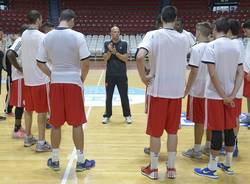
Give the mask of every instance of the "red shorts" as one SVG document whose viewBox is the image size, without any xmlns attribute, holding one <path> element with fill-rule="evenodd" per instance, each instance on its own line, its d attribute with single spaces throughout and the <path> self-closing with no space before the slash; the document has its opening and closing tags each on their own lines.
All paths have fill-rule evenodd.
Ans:
<svg viewBox="0 0 250 184">
<path fill-rule="evenodd" d="M 48 102 L 49 84 L 42 84 L 44 85 L 34 86 L 25 86 L 25 91 L 24 95 L 25 103 L 25 110 L 29 112 L 35 111 L 38 113 L 44 113 L 49 112 Z"/>
<path fill-rule="evenodd" d="M 204 124 L 205 116 L 205 98 L 201 98 L 195 97 L 189 95 L 188 97 L 187 108 L 187 115 L 186 119 L 191 121 L 195 123 L 202 124 Z"/>
<path fill-rule="evenodd" d="M 87 121 L 86 119 L 84 107 L 83 94 L 81 87 L 75 84 L 56 83 L 52 83 L 50 87 L 50 103 L 51 111 L 50 122 L 54 127 L 58 128 L 60 127 L 66 122 L 70 125 L 76 127 L 83 124 Z"/>
<path fill-rule="evenodd" d="M 248 75 L 245 71 L 244 76 L 244 83 L 243 92 L 243 96 L 247 98 L 250 98 L 250 81 L 247 80 L 247 75 Z"/>
<path fill-rule="evenodd" d="M 20 107 L 24 107 L 24 79 L 18 79 L 13 81 L 12 81 L 11 85 L 10 94 L 10 104 L 11 106 Z"/>
<path fill-rule="evenodd" d="M 181 113 L 182 102 L 181 99 L 171 99 L 155 97 L 150 96 L 150 105 L 148 114 L 148 118 L 147 129 L 146 133 L 154 137 L 161 137 L 165 129 L 168 134 L 176 134 L 178 130 L 180 125 Z"/>
<path fill-rule="evenodd" d="M 242 99 L 240 98 L 236 98 L 235 101 L 235 105 L 237 117 L 239 117 L 241 115 L 242 103 Z"/>
<path fill-rule="evenodd" d="M 228 105 L 225 105 L 222 100 L 206 99 L 205 102 L 205 128 L 209 129 L 207 130 L 212 130 L 223 131 L 227 129 L 232 129 L 236 127 L 237 110 L 236 107 L 233 108 Z"/>
</svg>

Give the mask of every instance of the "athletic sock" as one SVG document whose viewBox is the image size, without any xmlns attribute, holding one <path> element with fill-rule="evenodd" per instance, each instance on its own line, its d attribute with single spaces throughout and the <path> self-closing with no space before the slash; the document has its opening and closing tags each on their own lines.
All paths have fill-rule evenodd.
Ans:
<svg viewBox="0 0 250 184">
<path fill-rule="evenodd" d="M 158 165 L 159 153 L 155 153 L 151 151 L 150 152 L 150 158 L 151 162 L 150 167 L 152 169 L 157 169 L 158 167 Z"/>
<path fill-rule="evenodd" d="M 209 158 L 208 168 L 213 171 L 217 170 L 217 166 L 219 158 L 218 156 L 213 156 L 211 153 L 210 156 L 210 160 Z"/>
<path fill-rule="evenodd" d="M 225 161 L 224 160 L 224 165 L 228 167 L 231 167 L 232 164 L 233 152 L 226 152 Z"/>
<path fill-rule="evenodd" d="M 76 149 L 77 158 L 77 162 L 84 163 L 85 159 L 84 161 L 84 156 L 83 151 L 77 150 Z"/>
<path fill-rule="evenodd" d="M 168 152 L 168 157 L 167 168 L 175 168 L 176 153 L 177 152 Z"/>
<path fill-rule="evenodd" d="M 201 150 L 201 144 L 195 144 L 194 147 L 194 151 L 196 152 L 200 152 Z"/>
<path fill-rule="evenodd" d="M 59 160 L 59 150 L 57 147 L 56 149 L 52 149 L 52 162 L 60 161 Z"/>
</svg>

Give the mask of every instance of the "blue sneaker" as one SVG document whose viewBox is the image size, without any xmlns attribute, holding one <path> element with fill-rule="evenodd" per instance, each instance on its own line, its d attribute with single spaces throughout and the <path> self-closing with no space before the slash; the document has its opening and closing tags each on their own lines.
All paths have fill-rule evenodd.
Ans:
<svg viewBox="0 0 250 184">
<path fill-rule="evenodd" d="M 218 176 L 215 169 L 215 171 L 213 171 L 208 168 L 203 168 L 205 169 L 199 168 L 195 168 L 194 170 L 195 174 L 199 175 L 200 176 L 205 176 L 209 178 L 216 179 L 218 178 Z"/>
<path fill-rule="evenodd" d="M 88 170 L 94 167 L 95 165 L 95 160 L 88 160 L 86 159 L 84 163 L 77 162 L 76 169 L 77 172 L 82 172 L 80 171 Z"/>
<path fill-rule="evenodd" d="M 47 166 L 53 170 L 55 171 L 59 171 L 60 169 L 59 161 L 53 162 L 52 163 L 52 158 L 49 158 L 47 162 Z"/>
<path fill-rule="evenodd" d="M 224 172 L 229 175 L 234 175 L 234 172 L 231 168 L 231 167 L 226 166 L 222 163 L 218 163 L 217 167 L 218 165 L 218 169 L 219 168 Z"/>
</svg>

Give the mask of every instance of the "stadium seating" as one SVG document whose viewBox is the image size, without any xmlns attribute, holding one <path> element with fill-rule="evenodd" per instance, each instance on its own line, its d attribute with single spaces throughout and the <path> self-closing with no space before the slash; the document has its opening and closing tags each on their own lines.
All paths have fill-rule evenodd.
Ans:
<svg viewBox="0 0 250 184">
<path fill-rule="evenodd" d="M 44 18 L 46 20 L 48 17 L 48 1 L 40 0 L 36 0 L 35 4 L 33 0 L 13 0 L 15 1 L 11 1 L 10 5 L 9 10 L 5 11 L 0 11 L 0 18 L 1 16 L 0 26 L 1 30 L 8 34 L 9 33 L 16 33 L 19 31 L 22 24 L 26 23 L 26 14 L 30 11 L 28 10 L 34 9 L 39 10 L 43 16 L 43 20 Z"/>
<path fill-rule="evenodd" d="M 211 22 L 217 18 L 221 17 L 222 16 L 226 16 L 237 19 L 238 20 L 242 22 L 247 21 L 245 20 L 250 19 L 250 1 L 248 0 L 240 0 L 238 10 L 234 12 L 229 14 L 229 12 L 217 12 L 217 13 L 209 11 L 209 2 L 211 1 L 201 0 L 191 0 L 187 1 L 179 0 L 173 0 L 172 3 L 174 5 L 178 8 L 179 16 L 179 17 L 183 18 L 184 22 L 184 28 L 189 31 L 194 33 L 195 31 L 195 26 L 198 22 L 205 21 L 209 21 Z"/>
<path fill-rule="evenodd" d="M 80 1 L 74 0 L 70 1 L 64 0 L 60 0 L 61 9 L 71 8 L 76 11 L 78 17 L 75 29 L 82 32 L 86 34 L 97 35 L 104 35 L 109 33 L 111 25 L 115 25 L 119 26 L 123 34 L 131 35 L 133 34 L 144 33 L 154 28 L 155 17 L 158 15 L 160 7 L 160 1 L 150 0 L 136 0 L 138 1 L 130 0 L 122 0 L 118 1 L 106 0 L 105 1 L 99 0 L 90 0 Z"/>
</svg>

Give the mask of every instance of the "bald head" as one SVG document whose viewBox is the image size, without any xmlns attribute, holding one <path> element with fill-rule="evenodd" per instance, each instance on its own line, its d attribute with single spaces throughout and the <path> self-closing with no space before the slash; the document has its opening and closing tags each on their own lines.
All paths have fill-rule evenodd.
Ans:
<svg viewBox="0 0 250 184">
<path fill-rule="evenodd" d="M 113 42 L 115 42 L 119 41 L 120 34 L 120 30 L 119 27 L 115 26 L 114 25 L 111 29 L 111 37 Z"/>
</svg>

